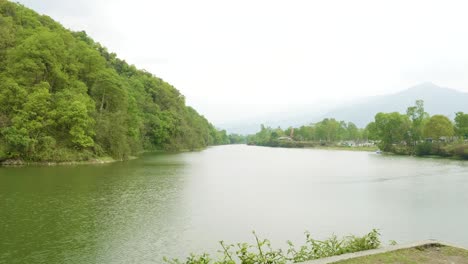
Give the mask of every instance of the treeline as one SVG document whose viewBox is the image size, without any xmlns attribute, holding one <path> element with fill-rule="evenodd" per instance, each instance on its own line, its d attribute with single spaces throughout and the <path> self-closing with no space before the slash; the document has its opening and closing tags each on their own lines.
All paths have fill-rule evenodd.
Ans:
<svg viewBox="0 0 468 264">
<path fill-rule="evenodd" d="M 425 111 L 423 100 L 417 100 L 415 105 L 407 108 L 406 115 L 397 112 L 376 114 L 375 119 L 364 128 L 359 128 L 351 122 L 339 121 L 332 118 L 327 118 L 317 123 L 297 128 L 289 128 L 285 130 L 278 128 L 274 129 L 262 125 L 259 132 L 248 137 L 248 143 L 254 145 L 288 147 L 303 147 L 321 145 L 335 145 L 340 142 L 344 144 L 364 145 L 369 142 L 374 143 L 383 151 L 400 154 L 424 156 L 424 155 L 455 156 L 468 159 L 468 145 L 466 141 L 468 137 L 468 114 L 458 111 L 453 121 L 442 115 L 435 115 L 431 116 Z"/>
<path fill-rule="evenodd" d="M 83 32 L 71 32 L 47 16 L 42 16 L 24 6 L 4 0 L 0 0 L 0 160 L 9 159 L 21 159 L 33 161 L 59 161 L 84 160 L 101 156 L 110 156 L 120 160 L 145 150 L 174 150 L 202 148 L 206 146 L 229 143 L 230 139 L 225 131 L 219 131 L 192 108 L 185 105 L 184 96 L 175 88 L 163 80 L 120 59 L 100 44 L 95 42 Z"/>
<path fill-rule="evenodd" d="M 291 127 L 287 129 L 283 130 L 280 127 L 276 128 L 266 127 L 262 124 L 260 131 L 254 135 L 250 135 L 248 138 L 248 144 L 264 146 L 277 146 L 294 147 L 313 146 L 317 144 L 324 145 L 330 145 L 342 141 L 346 141 L 363 142 L 368 140 L 368 131 L 365 129 L 361 129 L 351 122 L 339 121 L 333 118 L 326 118 L 319 122 L 314 124 L 313 124 L 296 128 Z"/>
<path fill-rule="evenodd" d="M 247 142 L 247 136 L 233 133 L 232 133 L 228 135 L 229 139 L 229 144 L 246 144 Z"/>
</svg>

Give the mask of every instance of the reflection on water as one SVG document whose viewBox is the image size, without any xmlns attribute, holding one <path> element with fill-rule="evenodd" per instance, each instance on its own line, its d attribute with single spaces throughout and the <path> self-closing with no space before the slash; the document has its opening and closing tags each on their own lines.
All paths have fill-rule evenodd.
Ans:
<svg viewBox="0 0 468 264">
<path fill-rule="evenodd" d="M 47 167 L 0 168 L 0 262 L 11 263 L 160 263 L 163 256 L 185 256 L 190 252 L 215 251 L 218 241 L 252 241 L 251 231 L 255 230 L 262 236 L 268 237 L 278 246 L 284 246 L 286 240 L 303 241 L 303 231 L 308 230 L 319 239 L 334 233 L 338 235 L 361 234 L 373 228 L 380 228 L 384 241 L 392 239 L 402 243 L 420 239 L 435 238 L 468 246 L 468 191 L 468 163 L 460 161 L 376 155 L 372 153 L 300 149 L 281 149 L 241 146 L 220 146 L 199 152 L 175 154 L 148 154 L 137 160 L 115 164 Z"/>
</svg>

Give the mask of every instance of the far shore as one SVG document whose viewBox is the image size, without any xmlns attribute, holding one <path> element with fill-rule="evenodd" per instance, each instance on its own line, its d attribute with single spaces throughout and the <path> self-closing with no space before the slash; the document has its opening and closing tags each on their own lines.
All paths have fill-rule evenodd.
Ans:
<svg viewBox="0 0 468 264">
<path fill-rule="evenodd" d="M 334 150 L 355 151 L 364 152 L 374 152 L 379 150 L 379 148 L 375 146 L 371 147 L 357 147 L 339 146 L 319 146 L 315 147 L 304 147 L 307 149 L 315 149 Z"/>
<path fill-rule="evenodd" d="M 282 145 L 270 146 L 266 145 L 264 146 L 262 145 L 248 144 L 246 145 L 253 146 L 269 147 L 278 148 L 288 148 L 307 149 L 311 149 L 332 150 L 338 150 L 349 151 L 370 152 L 375 152 L 379 150 L 380 149 L 376 146 L 341 146 L 335 145 L 331 146 L 323 145 L 316 144 L 318 145 L 301 145 L 297 146 L 293 145 Z M 303 142 L 297 142 L 300 143 L 305 143 Z M 311 142 L 306 142 L 309 143 Z"/>
<path fill-rule="evenodd" d="M 435 154 L 427 155 L 417 155 L 413 153 L 411 154 L 407 153 L 391 152 L 380 151 L 379 146 L 351 146 L 329 145 L 331 146 L 316 144 L 311 144 L 311 142 L 303 142 L 291 141 L 289 142 L 281 142 L 280 144 L 272 145 L 264 145 L 248 144 L 246 145 L 255 146 L 267 147 L 278 148 L 288 148 L 309 149 L 334 150 L 345 151 L 368 152 L 375 152 L 379 151 L 379 153 L 387 155 L 404 156 L 409 157 L 428 158 L 441 159 L 462 160 L 464 161 L 468 159 L 462 156 L 456 155 L 433 155 Z"/>
</svg>

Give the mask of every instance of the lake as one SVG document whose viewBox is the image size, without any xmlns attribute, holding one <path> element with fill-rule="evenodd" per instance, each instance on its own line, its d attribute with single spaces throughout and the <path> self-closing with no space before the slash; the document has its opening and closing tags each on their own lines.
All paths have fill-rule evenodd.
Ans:
<svg viewBox="0 0 468 264">
<path fill-rule="evenodd" d="M 309 230 L 313 237 L 321 239 L 332 235 L 364 234 L 375 228 L 379 228 L 384 244 L 393 239 L 400 243 L 432 238 L 468 246 L 468 162 L 451 160 L 379 155 L 367 152 L 271 148 L 240 145 L 230 145 L 209 148 L 199 152 L 171 154 L 146 154 L 135 160 L 110 164 L 65 166 L 33 166 L 17 168 L 0 168 L 0 263 L 162 263 L 162 256 L 181 257 L 193 252 L 217 252 L 219 239 L 228 242 L 253 242 L 252 231 L 272 241 L 274 247 L 286 247 L 286 239 L 300 244 L 304 239 L 304 231 Z"/>
</svg>

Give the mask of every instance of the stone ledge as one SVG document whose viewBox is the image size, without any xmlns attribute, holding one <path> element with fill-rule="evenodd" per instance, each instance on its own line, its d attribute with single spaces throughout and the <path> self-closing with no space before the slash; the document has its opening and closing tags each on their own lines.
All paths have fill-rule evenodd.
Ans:
<svg viewBox="0 0 468 264">
<path fill-rule="evenodd" d="M 429 239 L 431 240 L 424 240 L 402 245 L 389 246 L 387 247 L 351 253 L 335 256 L 314 260 L 303 262 L 300 263 L 305 264 L 329 264 L 340 261 L 351 259 L 379 254 L 386 253 L 398 250 L 424 246 L 438 245 L 447 246 L 468 250 L 468 248 L 436 240 Z"/>
</svg>

